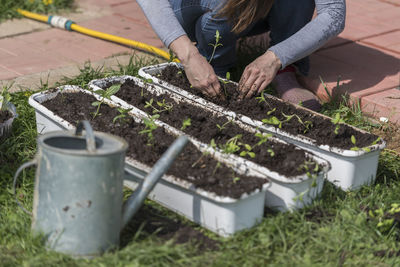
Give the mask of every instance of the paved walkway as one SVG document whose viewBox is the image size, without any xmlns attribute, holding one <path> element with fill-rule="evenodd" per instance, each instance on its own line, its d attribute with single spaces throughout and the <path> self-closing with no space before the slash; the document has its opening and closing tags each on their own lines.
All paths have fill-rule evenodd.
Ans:
<svg viewBox="0 0 400 267">
<path fill-rule="evenodd" d="M 393 122 L 400 122 L 400 2 L 396 0 L 347 0 L 347 13 L 346 28 L 341 34 L 311 56 L 312 73 L 302 82 L 323 100 L 328 98 L 320 79 L 324 81 L 330 94 L 349 93 L 352 98 L 359 100 L 364 111 L 376 117 L 387 117 Z M 8 84 L 13 80 L 15 90 L 27 88 L 37 89 L 41 81 L 53 83 L 62 77 L 76 75 L 84 62 L 89 60 L 95 65 L 115 66 L 118 62 L 122 64 L 130 57 L 116 55 L 136 53 L 132 49 L 119 45 L 90 37 L 74 32 L 67 32 L 61 29 L 52 28 L 46 24 L 25 19 L 5 22 L 0 25 L 0 84 Z M 65 16 L 72 19 L 79 25 L 163 48 L 162 44 L 152 30 L 141 10 L 134 0 L 79 0 L 78 3 L 80 7 L 79 12 Z M 339 78 L 340 87 L 336 86 Z"/>
</svg>

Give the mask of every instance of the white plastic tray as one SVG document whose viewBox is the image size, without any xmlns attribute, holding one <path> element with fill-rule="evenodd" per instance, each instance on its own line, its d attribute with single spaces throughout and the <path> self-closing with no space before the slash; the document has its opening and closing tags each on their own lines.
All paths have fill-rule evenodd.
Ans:
<svg viewBox="0 0 400 267">
<path fill-rule="evenodd" d="M 139 70 L 139 75 L 146 79 L 150 79 L 155 83 L 171 91 L 211 108 L 228 116 L 266 132 L 272 133 L 283 140 L 303 148 L 325 159 L 331 163 L 331 169 L 327 175 L 327 179 L 334 184 L 344 190 L 352 190 L 360 188 L 361 186 L 370 184 L 375 181 L 380 151 L 387 145 L 384 141 L 380 144 L 369 146 L 369 152 L 361 150 L 357 151 L 345 150 L 325 145 L 316 146 L 310 138 L 295 136 L 280 129 L 269 125 L 265 125 L 260 121 L 252 119 L 244 115 L 233 112 L 170 84 L 164 81 L 159 80 L 156 75 L 164 68 L 170 64 L 180 65 L 176 63 L 164 63 L 157 65 L 144 67 Z M 323 115 L 302 107 L 295 105 L 297 107 L 308 111 L 316 115 L 331 119 Z M 361 132 L 366 132 L 349 125 L 347 125 Z M 273 97 L 281 102 L 283 100 Z"/>
<path fill-rule="evenodd" d="M 316 178 L 316 187 L 311 187 L 312 181 L 307 175 L 303 175 L 295 177 L 288 178 L 276 172 L 272 171 L 267 168 L 246 159 L 233 155 L 224 155 L 220 150 L 218 154 L 218 159 L 228 164 L 235 162 L 244 166 L 255 175 L 260 175 L 271 180 L 272 186 L 267 190 L 266 199 L 266 206 L 276 209 L 283 210 L 301 208 L 312 203 L 322 190 L 324 181 L 324 177 L 330 166 L 329 162 L 311 154 L 306 152 L 306 154 L 320 164 L 323 168 Z M 94 80 L 89 83 L 89 87 L 94 91 L 104 89 L 112 84 L 123 83 L 128 79 L 132 80 L 141 87 L 148 91 L 157 95 L 163 94 L 167 94 L 178 103 L 183 101 L 187 103 L 204 109 L 215 114 L 217 112 L 196 102 L 172 93 L 162 87 L 155 85 L 144 84 L 140 79 L 132 76 L 119 76 L 117 77 L 111 77 L 103 79 Z M 138 117 L 147 117 L 148 114 L 133 106 L 118 97 L 112 96 L 112 100 L 127 109 L 131 109 Z M 193 143 L 197 145 L 201 151 L 209 149 L 215 151 L 214 149 L 210 149 L 207 144 L 202 143 L 193 137 L 190 137 Z M 157 123 L 176 135 L 182 135 L 184 133 L 162 122 Z M 245 130 L 254 133 L 258 131 L 256 129 L 238 121 L 235 123 Z M 272 137 L 269 139 L 282 143 L 287 143 L 283 141 Z M 304 195 L 301 201 L 299 198 L 300 195 Z"/>
<path fill-rule="evenodd" d="M 229 236 L 240 230 L 247 229 L 252 227 L 262 220 L 264 210 L 265 192 L 270 185 L 267 179 L 261 190 L 256 190 L 249 194 L 243 194 L 240 199 L 235 199 L 228 197 L 222 197 L 210 192 L 196 188 L 189 182 L 169 175 L 165 175 L 150 193 L 149 197 L 164 206 L 180 214 L 214 232 L 222 236 Z M 29 104 L 35 108 L 38 131 L 40 133 L 45 133 L 50 131 L 71 130 L 75 128 L 72 124 L 61 118 L 43 106 L 41 103 L 56 96 L 60 92 L 59 90 L 51 93 L 47 92 L 36 93 L 29 98 Z M 134 189 L 142 182 L 146 174 L 152 168 L 131 158 L 127 157 L 125 174 L 127 179 L 124 183 L 125 186 Z M 80 91 L 93 95 L 100 101 L 101 97 L 75 86 L 62 86 L 63 92 L 75 92 Z M 235 169 L 239 174 L 245 174 L 250 173 L 245 166 L 241 165 Z M 104 102 L 112 106 L 118 105 L 106 99 Z M 136 116 L 136 121 L 141 121 Z"/>
</svg>

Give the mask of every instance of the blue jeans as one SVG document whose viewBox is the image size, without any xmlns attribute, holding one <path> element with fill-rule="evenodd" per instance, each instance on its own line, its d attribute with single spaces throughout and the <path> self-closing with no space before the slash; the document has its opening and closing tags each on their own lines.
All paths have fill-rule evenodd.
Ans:
<svg viewBox="0 0 400 267">
<path fill-rule="evenodd" d="M 225 18 L 214 18 L 224 1 L 218 0 L 169 0 L 177 18 L 188 36 L 196 45 L 202 55 L 210 60 L 214 47 L 210 44 L 215 44 L 215 34 L 217 29 L 221 36 L 220 42 L 222 46 L 217 47 L 211 63 L 216 73 L 221 76 L 225 76 L 226 72 L 236 64 L 236 41 L 241 37 L 254 35 L 270 31 L 270 45 L 274 45 L 288 38 L 299 30 L 312 19 L 315 4 L 314 0 L 276 0 L 267 16 L 264 20 L 258 21 L 249 26 L 246 30 L 239 34 L 231 33 L 231 26 Z M 307 75 L 309 68 L 309 59 L 306 57 L 294 63 L 302 74 Z"/>
</svg>

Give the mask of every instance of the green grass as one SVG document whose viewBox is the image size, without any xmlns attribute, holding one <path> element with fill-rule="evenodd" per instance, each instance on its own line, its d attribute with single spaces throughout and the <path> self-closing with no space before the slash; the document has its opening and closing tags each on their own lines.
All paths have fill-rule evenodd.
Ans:
<svg viewBox="0 0 400 267">
<path fill-rule="evenodd" d="M 19 8 L 25 10 L 42 14 L 57 13 L 62 10 L 68 10 L 72 8 L 74 1 L 72 0 L 0 0 L 0 22 L 8 19 L 17 18 L 21 17 L 16 10 Z"/>
<path fill-rule="evenodd" d="M 386 228 L 378 227 L 380 217 L 370 218 L 367 209 L 388 211 L 392 203 L 400 203 L 400 157 L 388 150 L 383 151 L 380 158 L 376 183 L 353 192 L 343 192 L 327 182 L 321 196 L 308 208 L 290 213 L 278 213 L 267 210 L 263 220 L 259 225 L 249 230 L 243 231 L 228 239 L 221 238 L 182 218 L 151 201 L 146 201 L 140 212 L 148 218 L 156 220 L 159 227 L 166 227 L 173 222 L 192 226 L 220 244 L 218 249 L 204 251 L 197 249 L 196 244 L 176 244 L 171 240 L 166 240 L 147 228 L 150 222 L 142 216 L 135 216 L 127 229 L 122 232 L 120 249 L 90 260 L 84 259 L 75 259 L 65 255 L 46 250 L 40 237 L 32 236 L 30 229 L 31 218 L 17 206 L 12 193 L 12 177 L 19 165 L 33 158 L 36 152 L 36 129 L 34 111 L 28 104 L 28 97 L 33 92 L 20 92 L 12 95 L 19 114 L 14 126 L 12 135 L 0 143 L 0 266 L 263 266 L 267 265 L 276 266 L 394 266 L 400 264 L 400 258 L 387 256 L 379 257 L 374 254 L 381 250 L 395 252 L 399 251 L 400 226 L 395 224 Z M 89 80 L 115 75 L 127 74 L 136 75 L 139 67 L 157 62 L 134 57 L 131 62 L 115 71 L 103 68 L 93 69 L 89 63 L 82 68 L 79 77 L 61 79 L 60 84 L 72 84 L 86 87 Z M 357 106 L 349 108 L 345 97 L 334 103 L 324 104 L 323 114 L 331 115 L 339 111 L 347 122 L 368 130 L 374 127 L 362 115 Z M 18 186 L 17 195 L 26 208 L 31 210 L 35 171 L 31 169 L 21 176 Z M 44 82 L 43 89 L 47 89 L 48 85 Z"/>
</svg>

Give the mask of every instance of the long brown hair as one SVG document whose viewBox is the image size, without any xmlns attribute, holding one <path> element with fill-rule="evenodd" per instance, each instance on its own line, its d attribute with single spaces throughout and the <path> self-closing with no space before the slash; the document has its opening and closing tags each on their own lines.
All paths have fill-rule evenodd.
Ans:
<svg viewBox="0 0 400 267">
<path fill-rule="evenodd" d="M 239 33 L 246 29 L 250 24 L 259 20 L 263 18 L 267 15 L 273 4 L 274 0 L 227 0 L 226 2 L 219 12 L 217 16 L 226 18 L 233 24 L 232 31 L 235 33 Z"/>
</svg>

